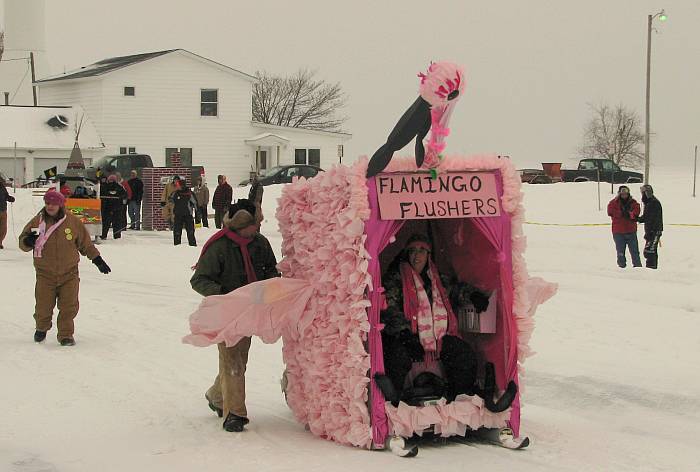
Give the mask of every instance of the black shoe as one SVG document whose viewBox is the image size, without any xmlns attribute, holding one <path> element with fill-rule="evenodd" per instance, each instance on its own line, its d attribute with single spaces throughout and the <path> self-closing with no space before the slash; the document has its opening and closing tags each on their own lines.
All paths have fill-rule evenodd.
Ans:
<svg viewBox="0 0 700 472">
<path fill-rule="evenodd" d="M 249 418 L 238 416 L 230 412 L 223 423 L 223 427 L 226 431 L 231 432 L 241 432 L 244 430 L 244 426 L 249 423 Z"/>
<path fill-rule="evenodd" d="M 211 401 L 205 393 L 205 399 L 207 400 L 209 408 L 217 414 L 219 418 L 223 418 L 223 410 L 220 408 L 215 406 Z"/>
<path fill-rule="evenodd" d="M 68 337 L 60 340 L 59 342 L 61 346 L 73 346 L 75 345 L 75 341 L 72 337 Z"/>
<path fill-rule="evenodd" d="M 46 332 L 44 331 L 36 330 L 34 336 L 34 341 L 38 343 L 44 341 L 46 337 Z"/>
</svg>

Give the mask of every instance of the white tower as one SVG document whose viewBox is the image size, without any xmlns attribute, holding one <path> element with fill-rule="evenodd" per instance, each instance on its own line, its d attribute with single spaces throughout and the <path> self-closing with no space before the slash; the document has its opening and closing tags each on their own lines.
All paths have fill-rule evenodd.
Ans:
<svg viewBox="0 0 700 472">
<path fill-rule="evenodd" d="M 0 28 L 5 31 L 4 46 L 4 51 L 0 65 L 0 105 L 5 103 L 4 92 L 10 92 L 10 104 L 17 105 L 33 105 L 32 80 L 29 64 L 30 53 L 34 52 L 35 78 L 39 79 L 49 75 L 45 43 L 45 0 L 4 0 L 4 13 Z"/>
</svg>

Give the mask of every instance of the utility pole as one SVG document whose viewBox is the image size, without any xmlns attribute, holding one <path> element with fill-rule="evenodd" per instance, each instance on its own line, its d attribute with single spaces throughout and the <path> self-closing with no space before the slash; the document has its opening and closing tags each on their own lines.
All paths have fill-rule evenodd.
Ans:
<svg viewBox="0 0 700 472">
<path fill-rule="evenodd" d="M 651 48 L 651 37 L 653 16 L 648 14 L 647 43 L 646 79 L 645 123 L 645 162 L 644 183 L 649 185 L 650 157 L 649 144 L 650 140 L 649 136 L 650 130 L 650 70 Z"/>
<path fill-rule="evenodd" d="M 32 83 L 33 101 L 33 105 L 36 107 L 38 104 L 37 99 L 37 95 L 36 86 L 34 85 L 35 79 L 36 81 L 35 72 L 34 53 L 30 52 L 30 59 L 31 75 Z"/>
<path fill-rule="evenodd" d="M 696 186 L 697 166 L 697 155 L 698 147 L 696 144 L 695 148 L 694 167 L 693 189 L 693 197 L 696 197 Z"/>
<path fill-rule="evenodd" d="M 14 148 L 13 167 L 13 193 L 17 194 L 16 193 L 17 177 L 17 163 L 16 165 L 17 157 L 17 143 L 15 140 L 14 144 Z"/>
<path fill-rule="evenodd" d="M 667 17 L 663 8 L 661 11 L 653 15 L 648 15 L 647 32 L 647 51 L 646 74 L 646 84 L 645 129 L 645 164 L 644 183 L 649 185 L 650 161 L 650 79 L 651 43 L 652 23 L 655 18 L 659 17 L 660 21 L 666 21 Z"/>
</svg>

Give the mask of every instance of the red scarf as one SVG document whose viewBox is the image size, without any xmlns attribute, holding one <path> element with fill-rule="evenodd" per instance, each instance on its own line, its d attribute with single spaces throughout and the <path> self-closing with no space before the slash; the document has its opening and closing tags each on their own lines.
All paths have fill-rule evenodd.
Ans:
<svg viewBox="0 0 700 472">
<path fill-rule="evenodd" d="M 224 237 L 226 237 L 237 244 L 241 251 L 245 268 L 248 284 L 257 281 L 257 277 L 255 273 L 251 258 L 247 246 L 254 240 L 252 239 L 244 238 L 229 228 L 223 228 L 213 235 L 204 245 L 197 263 L 192 268 L 193 270 L 197 268 L 199 261 L 212 243 Z"/>
</svg>

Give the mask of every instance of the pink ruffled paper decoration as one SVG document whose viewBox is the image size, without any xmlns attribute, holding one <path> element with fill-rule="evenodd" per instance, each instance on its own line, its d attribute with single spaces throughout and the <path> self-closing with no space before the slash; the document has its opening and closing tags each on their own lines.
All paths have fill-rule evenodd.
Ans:
<svg viewBox="0 0 700 472">
<path fill-rule="evenodd" d="M 498 413 L 492 413 L 485 408 L 483 399 L 477 396 L 459 395 L 455 400 L 449 404 L 443 399 L 437 404 L 418 408 L 410 406 L 402 402 L 397 407 L 393 407 L 388 401 L 384 405 L 394 434 L 410 438 L 414 433 L 420 436 L 429 428 L 434 427 L 434 432 L 444 437 L 456 435 L 464 435 L 468 429 L 476 430 L 481 427 L 494 428 L 504 427 L 510 416 L 510 410 Z"/>
<path fill-rule="evenodd" d="M 314 291 L 313 285 L 307 281 L 289 278 L 274 278 L 249 284 L 225 295 L 210 296 L 203 299 L 198 308 L 190 317 L 190 326 L 191 334 L 183 338 L 184 343 L 202 347 L 223 342 L 229 347 L 235 345 L 245 336 L 257 336 L 264 342 L 270 344 L 275 343 L 284 334 L 289 338 L 298 337 L 299 333 L 308 327 L 312 320 L 305 308 Z"/>
</svg>

